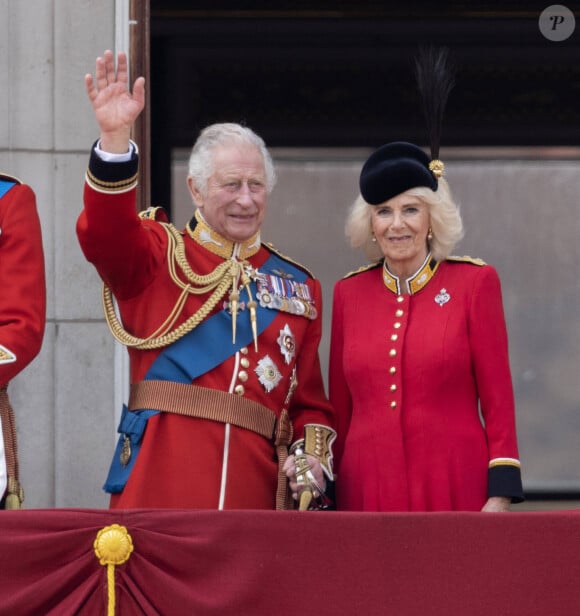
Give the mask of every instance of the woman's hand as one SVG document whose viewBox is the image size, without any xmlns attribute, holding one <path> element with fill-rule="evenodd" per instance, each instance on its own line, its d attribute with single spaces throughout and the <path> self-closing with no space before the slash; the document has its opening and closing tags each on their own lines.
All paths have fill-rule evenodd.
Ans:
<svg viewBox="0 0 580 616">
<path fill-rule="evenodd" d="M 481 512 L 505 512 L 509 511 L 511 503 L 511 498 L 507 497 L 490 497 L 482 508 Z"/>
</svg>

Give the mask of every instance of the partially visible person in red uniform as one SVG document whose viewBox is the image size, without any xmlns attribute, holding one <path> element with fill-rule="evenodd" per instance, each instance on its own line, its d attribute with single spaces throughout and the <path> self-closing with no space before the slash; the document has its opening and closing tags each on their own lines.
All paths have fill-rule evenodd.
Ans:
<svg viewBox="0 0 580 616">
<path fill-rule="evenodd" d="M 45 325 L 46 297 L 44 259 L 40 223 L 33 191 L 19 180 L 11 176 L 0 174 L 0 288 L 2 292 L 0 296 L 0 509 L 16 509 L 22 507 L 23 491 L 20 483 L 16 441 L 16 430 L 14 413 L 8 398 L 7 389 L 10 381 L 17 375 L 37 356 L 41 347 Z"/>
<path fill-rule="evenodd" d="M 260 230 L 275 177 L 272 161 L 260 136 L 237 124 L 215 124 L 201 132 L 190 157 L 188 185 L 196 209 L 184 230 L 174 228 L 159 207 L 137 214 L 136 207 L 138 152 L 130 137 L 131 127 L 144 106 L 144 79 L 138 77 L 131 93 L 127 81 L 127 57 L 106 52 L 96 63 L 95 79 L 87 74 L 86 86 L 100 129 L 100 138 L 93 148 L 86 177 L 83 209 L 76 227 L 84 255 L 95 266 L 103 281 L 106 316 L 112 332 L 129 349 L 131 393 L 119 427 L 120 439 L 105 487 L 111 494 L 112 508 L 155 507 L 233 509 L 285 509 L 306 487 L 313 498 L 308 507 L 325 506 L 324 477 L 332 479 L 333 412 L 324 391 L 318 354 L 321 332 L 322 298 L 320 284 L 308 271 L 261 242 Z M 113 296 L 118 304 L 119 320 L 113 307 Z"/>
<path fill-rule="evenodd" d="M 336 501 L 338 510 L 369 511 L 504 511 L 523 498 L 516 432 L 514 398 L 508 354 L 508 341 L 498 274 L 493 267 L 476 258 L 449 256 L 463 234 L 462 219 L 443 174 L 443 164 L 432 146 L 431 158 L 415 144 L 394 141 L 379 148 L 366 160 L 360 175 L 360 195 L 351 208 L 346 227 L 351 246 L 364 249 L 371 262 L 335 284 L 330 352 L 329 395 L 337 414 L 336 473 Z"/>
</svg>

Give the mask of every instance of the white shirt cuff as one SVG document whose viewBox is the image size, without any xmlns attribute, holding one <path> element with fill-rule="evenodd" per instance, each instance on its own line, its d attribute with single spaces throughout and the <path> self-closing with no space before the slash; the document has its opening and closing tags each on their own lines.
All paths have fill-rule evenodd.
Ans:
<svg viewBox="0 0 580 616">
<path fill-rule="evenodd" d="M 100 139 L 95 146 L 94 151 L 103 161 L 108 162 L 126 162 L 132 159 L 133 153 L 137 151 L 137 145 L 131 140 L 129 146 L 129 151 L 125 153 L 112 153 L 104 151 L 100 147 Z"/>
</svg>

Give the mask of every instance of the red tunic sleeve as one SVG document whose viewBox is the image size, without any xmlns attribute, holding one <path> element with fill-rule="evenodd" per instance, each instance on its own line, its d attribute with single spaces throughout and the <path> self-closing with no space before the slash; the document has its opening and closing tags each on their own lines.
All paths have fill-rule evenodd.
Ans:
<svg viewBox="0 0 580 616">
<path fill-rule="evenodd" d="M 514 396 L 509 361 L 508 340 L 503 307 L 500 281 L 496 271 L 491 265 L 479 268 L 480 274 L 474 287 L 469 313 L 470 344 L 479 396 L 482 415 L 485 424 L 489 453 L 489 473 L 488 496 L 511 496 L 515 502 L 523 500 L 516 433 Z"/>
<path fill-rule="evenodd" d="M 1 257 L 0 280 L 0 386 L 5 386 L 10 380 L 24 369 L 40 351 L 45 326 L 46 296 L 44 261 L 40 223 L 36 207 L 35 195 L 29 186 L 15 183 L 0 199 L 0 253 Z"/>
<path fill-rule="evenodd" d="M 329 366 L 329 397 L 336 414 L 337 439 L 335 445 L 335 461 L 337 470 L 339 470 L 345 438 L 348 432 L 352 410 L 352 401 L 344 370 L 343 360 L 345 356 L 343 347 L 344 341 L 343 301 L 341 284 L 337 283 L 334 289 L 332 313 L 332 319 Z"/>
</svg>

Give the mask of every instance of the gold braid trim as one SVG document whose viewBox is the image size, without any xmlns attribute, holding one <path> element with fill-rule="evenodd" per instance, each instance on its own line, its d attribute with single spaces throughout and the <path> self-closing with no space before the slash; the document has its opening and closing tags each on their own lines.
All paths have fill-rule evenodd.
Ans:
<svg viewBox="0 0 580 616">
<path fill-rule="evenodd" d="M 294 455 L 297 449 L 302 450 L 304 454 L 311 455 L 318 459 L 324 472 L 329 480 L 333 480 L 333 471 L 332 464 L 333 458 L 332 445 L 336 438 L 336 431 L 329 427 L 319 424 L 306 424 L 304 427 L 304 438 L 298 440 L 293 443 L 290 448 L 290 454 Z"/>
<path fill-rule="evenodd" d="M 137 184 L 138 176 L 136 172 L 132 177 L 114 182 L 103 181 L 98 178 L 87 168 L 86 175 L 86 179 L 89 184 L 99 192 L 109 192 L 113 193 L 118 192 L 126 192 Z"/>
<path fill-rule="evenodd" d="M 102 298 L 106 321 L 113 336 L 125 346 L 142 350 L 148 350 L 160 348 L 170 345 L 191 331 L 202 322 L 224 296 L 234 280 L 238 279 L 242 265 L 235 261 L 225 261 L 208 275 L 195 274 L 187 261 L 183 239 L 179 231 L 171 223 L 160 223 L 166 231 L 168 238 L 167 255 L 168 271 L 173 281 L 182 291 L 172 310 L 162 325 L 147 338 L 140 338 L 132 335 L 124 329 L 116 314 L 111 290 L 103 284 Z M 189 294 L 200 295 L 213 290 L 212 294 L 200 308 L 176 329 L 171 330 L 183 308 Z M 183 281 L 177 275 L 176 264 L 187 279 L 187 283 Z"/>
<path fill-rule="evenodd" d="M 327 426 L 318 424 L 306 424 L 304 427 L 305 440 L 304 449 L 305 454 L 309 454 L 315 456 L 320 462 L 323 470 L 329 479 L 333 480 L 333 471 L 332 464 L 333 458 L 332 445 L 336 438 L 337 434 L 333 429 Z"/>
</svg>

